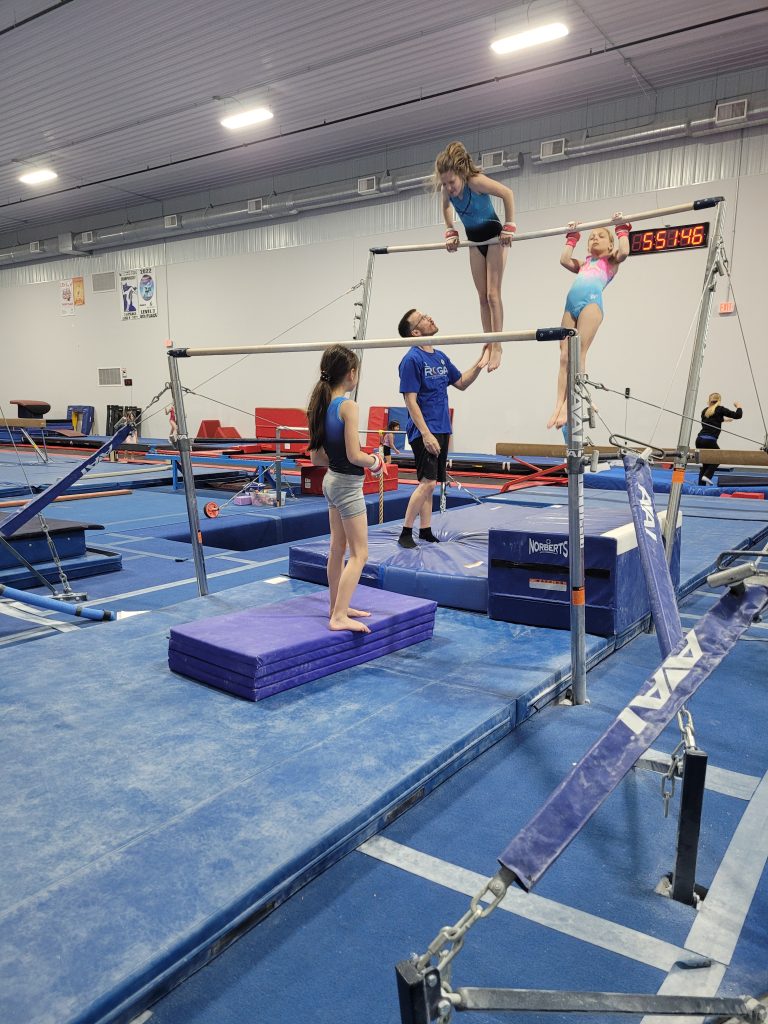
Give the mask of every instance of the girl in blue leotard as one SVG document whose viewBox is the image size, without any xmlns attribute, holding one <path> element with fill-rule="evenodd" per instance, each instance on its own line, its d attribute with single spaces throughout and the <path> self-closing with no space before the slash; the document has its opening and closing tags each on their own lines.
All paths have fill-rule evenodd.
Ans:
<svg viewBox="0 0 768 1024">
<path fill-rule="evenodd" d="M 615 276 L 620 265 L 629 255 L 629 234 L 632 224 L 618 223 L 616 227 L 616 238 L 609 228 L 603 227 L 592 230 L 587 240 L 588 256 L 582 261 L 573 256 L 573 250 L 581 237 L 572 221 L 560 259 L 561 265 L 578 276 L 567 294 L 562 326 L 578 329 L 581 340 L 581 373 L 585 372 L 586 355 L 603 318 L 602 292 Z M 567 342 L 561 342 L 556 403 L 547 426 L 559 428 L 567 422 L 566 390 L 567 386 Z M 613 216 L 613 221 L 622 221 L 622 215 L 618 213 Z"/>
<path fill-rule="evenodd" d="M 482 326 L 484 333 L 503 330 L 503 308 L 501 296 L 501 284 L 508 250 L 516 230 L 514 222 L 514 198 L 512 190 L 483 174 L 461 142 L 452 142 L 437 157 L 435 163 L 435 182 L 440 191 L 443 215 L 446 227 L 445 244 L 449 253 L 458 250 L 459 238 L 454 219 L 457 214 L 465 228 L 468 240 L 475 242 L 483 242 L 498 238 L 498 244 L 470 246 L 470 266 L 474 283 L 479 295 Z M 489 372 L 498 368 L 501 360 L 501 344 L 490 345 Z M 495 196 L 503 200 L 505 223 L 501 223 L 493 207 L 490 196 Z"/>
</svg>

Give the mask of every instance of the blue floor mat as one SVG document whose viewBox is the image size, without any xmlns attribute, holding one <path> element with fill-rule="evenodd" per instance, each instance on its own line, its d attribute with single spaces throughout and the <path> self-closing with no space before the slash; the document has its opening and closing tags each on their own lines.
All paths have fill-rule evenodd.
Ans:
<svg viewBox="0 0 768 1024">
<path fill-rule="evenodd" d="M 182 961 L 188 966 L 241 917 L 284 897 L 378 827 L 400 803 L 432 787 L 510 729 L 538 693 L 568 674 L 569 635 L 558 631 L 530 630 L 450 611 L 439 611 L 434 640 L 252 705 L 170 674 L 165 666 L 169 625 L 311 591 L 308 585 L 289 582 L 277 588 L 258 583 L 163 611 L 36 643 L 34 676 L 21 679 L 13 669 L 15 653 L 0 651 L 3 709 L 16 726 L 9 734 L 1 795 L 6 823 L 0 841 L 3 876 L 0 949 L 0 1018 L 28 1023 L 95 1020 L 138 995 Z M 591 660 L 610 650 L 604 641 L 588 638 Z"/>
<path fill-rule="evenodd" d="M 306 1017 L 320 1024 L 364 1020 L 400 1024 L 393 965 L 414 951 L 422 952 L 441 927 L 455 923 L 468 908 L 468 898 L 448 886 L 452 873 L 445 866 L 477 873 L 466 894 L 474 894 L 497 867 L 495 859 L 518 826 L 522 824 L 658 663 L 655 637 L 641 637 L 596 668 L 589 678 L 590 705 L 583 708 L 550 708 L 500 742 L 412 808 L 382 833 L 383 840 L 397 843 L 412 872 L 357 851 L 323 874 L 202 970 L 153 1007 L 153 1024 L 239 1024 L 257 1004 L 265 1021 L 284 1024 Z M 667 820 L 662 815 L 658 776 L 638 771 L 632 773 L 537 889 L 533 899 L 548 898 L 554 929 L 500 909 L 474 926 L 454 964 L 453 984 L 589 990 L 656 992 L 677 957 L 693 957 L 684 945 L 697 916 L 693 909 L 653 894 L 654 885 L 671 866 L 679 791 Z M 692 706 L 702 747 L 709 752 L 711 765 L 762 775 L 768 766 L 761 737 L 765 720 L 765 668 L 756 674 L 755 647 L 742 641 L 697 693 Z M 765 868 L 719 994 L 767 992 L 768 872 Z M 746 803 L 707 790 L 699 878 L 711 883 Z M 632 930 L 638 939 L 650 937 L 653 964 L 611 948 L 607 925 L 614 922 Z M 591 942 L 566 934 L 572 906 L 593 916 Z M 516 1014 L 513 1019 L 524 1024 L 545 1024 L 565 1016 Z M 701 611 L 712 599 L 710 594 L 690 597 L 682 608 Z M 472 1021 L 497 1024 L 508 1015 L 472 1013 Z M 436 858 L 434 874 L 418 875 L 421 856 Z M 678 740 L 674 729 L 659 747 L 670 752 Z M 622 1018 L 601 1015 L 599 1020 L 618 1023 Z M 300 985 L 296 979 L 296 964 L 302 964 Z"/>
</svg>

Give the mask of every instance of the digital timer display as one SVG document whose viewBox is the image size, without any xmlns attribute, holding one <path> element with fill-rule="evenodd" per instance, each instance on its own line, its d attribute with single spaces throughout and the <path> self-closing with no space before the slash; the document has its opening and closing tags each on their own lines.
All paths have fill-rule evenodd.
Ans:
<svg viewBox="0 0 768 1024">
<path fill-rule="evenodd" d="M 629 255 L 638 255 L 662 252 L 705 248 L 708 244 L 709 234 L 709 222 L 654 229 L 631 231 L 629 237 L 630 246 Z"/>
</svg>

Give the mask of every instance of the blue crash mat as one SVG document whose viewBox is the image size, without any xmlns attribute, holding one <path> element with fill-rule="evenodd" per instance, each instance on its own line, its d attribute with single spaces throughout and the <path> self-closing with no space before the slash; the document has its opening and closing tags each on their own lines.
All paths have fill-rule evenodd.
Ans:
<svg viewBox="0 0 768 1024">
<path fill-rule="evenodd" d="M 726 481 L 726 474 L 718 474 L 718 486 L 698 486 L 698 470 L 688 473 L 681 492 L 687 495 L 715 496 L 736 491 L 750 491 L 768 496 L 768 489 L 765 485 L 735 486 Z M 625 490 L 625 474 L 623 466 L 614 466 L 596 473 L 584 473 L 584 488 L 606 490 Z M 654 494 L 669 493 L 671 489 L 672 471 L 654 468 L 652 474 Z"/>
<path fill-rule="evenodd" d="M 373 613 L 365 621 L 372 631 L 368 634 L 345 631 L 331 631 L 328 626 L 328 595 L 324 592 L 301 597 L 282 603 L 192 622 L 171 628 L 168 663 L 172 670 L 254 701 L 420 642 L 433 636 L 436 602 L 368 590 L 356 593 L 353 604 Z"/>
<path fill-rule="evenodd" d="M 433 517 L 432 528 L 440 543 L 436 544 L 417 541 L 417 548 L 411 550 L 400 548 L 396 541 L 401 529 L 400 524 L 369 530 L 369 556 L 360 582 L 374 588 L 436 600 L 441 606 L 485 612 L 488 606 L 488 534 L 490 529 L 516 529 L 521 515 L 519 506 L 495 503 L 490 499 L 481 504 L 467 506 Z M 289 576 L 322 584 L 327 583 L 326 569 L 328 540 L 306 541 L 292 546 L 289 557 Z"/>
</svg>

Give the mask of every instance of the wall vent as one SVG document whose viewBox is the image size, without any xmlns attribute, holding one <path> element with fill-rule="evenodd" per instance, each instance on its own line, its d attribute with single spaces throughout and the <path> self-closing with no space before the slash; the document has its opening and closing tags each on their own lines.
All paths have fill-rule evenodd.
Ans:
<svg viewBox="0 0 768 1024">
<path fill-rule="evenodd" d="M 247 212 L 250 214 L 259 214 L 263 212 L 264 203 L 262 198 L 258 198 L 256 199 L 249 199 L 247 203 Z"/>
<path fill-rule="evenodd" d="M 104 292 L 115 291 L 116 287 L 116 275 L 114 271 L 107 272 L 95 273 L 91 275 L 92 281 L 92 289 L 94 293 L 99 292 Z"/>
<path fill-rule="evenodd" d="M 122 371 L 120 367 L 109 367 L 105 368 L 98 368 L 98 384 L 102 387 L 117 387 L 122 386 Z"/>
<path fill-rule="evenodd" d="M 741 99 L 717 104 L 715 111 L 715 124 L 719 126 L 725 124 L 732 124 L 746 121 L 747 117 L 748 99 Z"/>
<path fill-rule="evenodd" d="M 179 223 L 178 216 L 174 214 L 175 215 L 166 215 L 164 218 L 164 227 L 167 229 L 174 229 L 178 227 Z"/>
<path fill-rule="evenodd" d="M 30 253 L 39 253 L 41 250 L 40 241 L 34 241 L 29 243 L 29 249 Z"/>
<path fill-rule="evenodd" d="M 503 150 L 495 150 L 481 153 L 481 168 L 484 170 L 491 170 L 503 168 L 505 159 L 505 155 Z"/>
<path fill-rule="evenodd" d="M 565 156 L 566 138 L 559 138 L 545 141 L 540 144 L 540 159 L 543 160 L 563 158 Z"/>
<path fill-rule="evenodd" d="M 80 239 L 80 244 L 86 245 L 93 242 L 93 231 L 82 231 Z"/>
<path fill-rule="evenodd" d="M 363 195 L 374 193 L 378 191 L 377 177 L 372 175 L 366 177 L 358 178 L 357 189 L 358 194 Z"/>
</svg>

